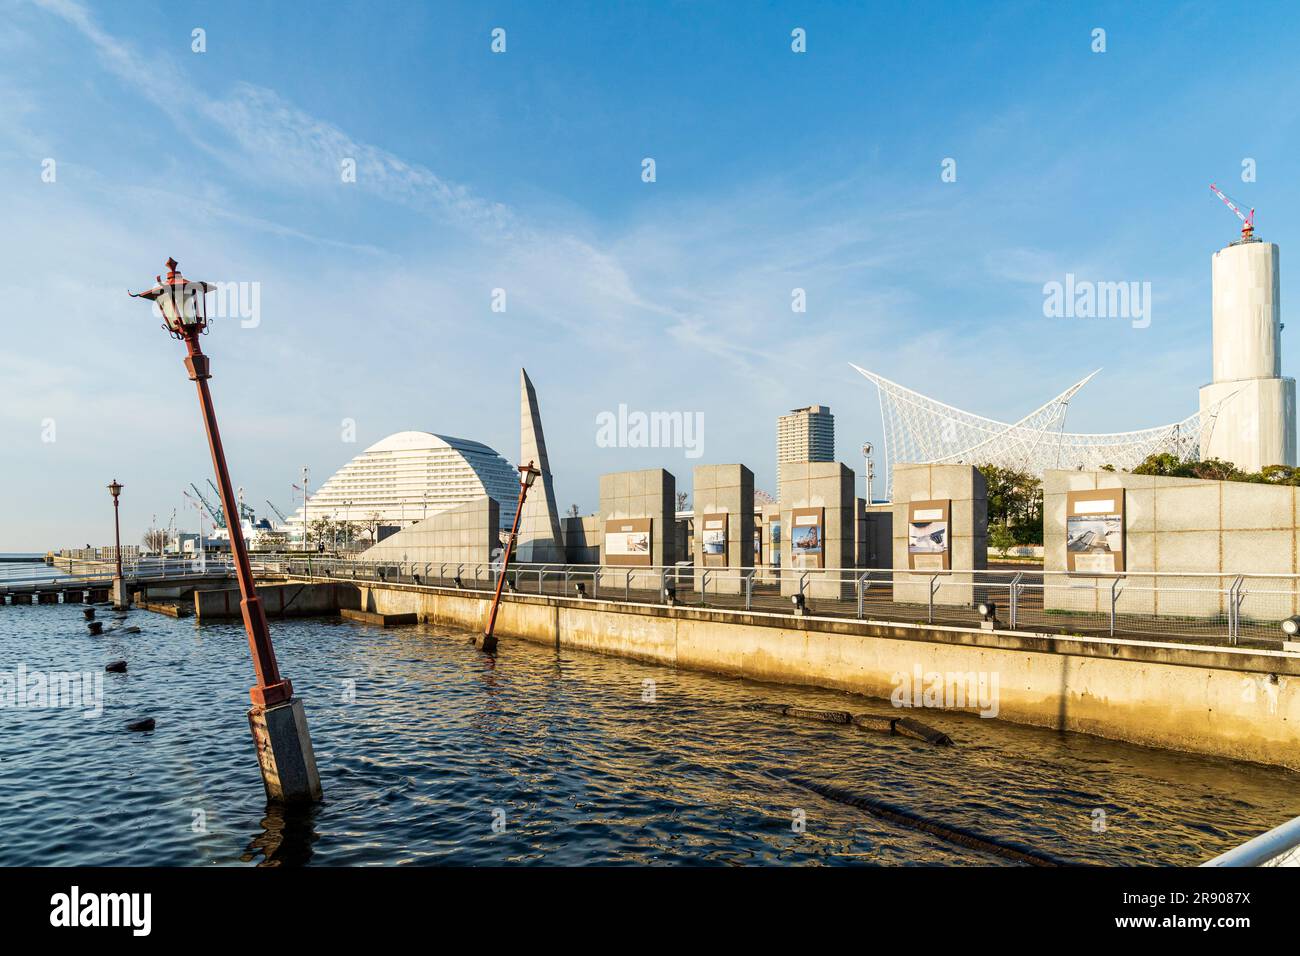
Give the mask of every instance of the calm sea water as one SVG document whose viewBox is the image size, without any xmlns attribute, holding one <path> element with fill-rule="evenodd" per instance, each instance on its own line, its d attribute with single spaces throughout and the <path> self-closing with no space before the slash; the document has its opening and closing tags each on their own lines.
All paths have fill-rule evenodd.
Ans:
<svg viewBox="0 0 1300 956">
<path fill-rule="evenodd" d="M 899 738 L 745 712 L 741 705 L 768 701 L 886 713 L 889 704 L 838 694 L 723 678 L 505 640 L 495 661 L 472 648 L 467 635 L 430 627 L 383 630 L 328 620 L 276 622 L 271 626 L 283 669 L 305 702 L 327 800 L 314 809 L 286 814 L 266 807 L 245 716 L 251 673 L 243 630 L 236 624 L 203 626 L 133 610 L 128 620 L 143 632 L 87 637 L 78 605 L 0 608 L 0 671 L 101 671 L 106 660 L 126 658 L 129 674 L 105 674 L 103 715 L 86 720 L 79 710 L 0 709 L 0 865 L 149 864 L 996 864 L 1001 860 L 871 816 L 787 781 L 789 774 L 883 801 L 939 822 L 1081 862 L 1117 864 L 1194 864 L 1300 813 L 1300 775 L 943 713 L 921 715 L 954 738 L 958 746 L 943 750 Z M 155 716 L 154 732 L 128 733 L 126 722 Z M 1105 832 L 1093 832 L 1097 809 L 1106 814 Z M 791 823 L 801 811 L 806 830 L 795 833 Z"/>
</svg>

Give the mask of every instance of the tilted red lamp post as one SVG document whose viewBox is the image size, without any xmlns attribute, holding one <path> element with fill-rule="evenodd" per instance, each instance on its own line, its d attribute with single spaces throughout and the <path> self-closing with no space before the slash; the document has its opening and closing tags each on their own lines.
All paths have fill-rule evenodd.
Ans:
<svg viewBox="0 0 1300 956">
<path fill-rule="evenodd" d="M 113 499 L 115 530 L 115 553 L 116 571 L 112 598 L 115 608 L 122 608 L 127 607 L 129 603 L 126 592 L 122 564 L 122 556 L 120 535 L 119 500 L 123 485 L 115 479 L 107 486 Z"/>
<path fill-rule="evenodd" d="M 258 682 L 249 692 L 253 706 L 248 714 L 269 799 L 285 802 L 315 801 L 321 799 L 322 791 L 301 701 L 293 697 L 291 682 L 279 673 L 264 609 L 256 590 L 245 540 L 237 530 L 229 536 L 241 597 L 241 611 Z M 198 336 L 208 331 L 205 297 L 211 286 L 206 282 L 186 280 L 177 270 L 176 260 L 168 258 L 166 281 L 160 275 L 154 288 L 130 295 L 154 301 L 161 311 L 165 329 L 188 347 L 184 364 L 196 386 L 223 508 L 226 515 L 240 514 L 233 485 L 229 475 L 209 387 L 209 358 L 202 352 Z"/>
<path fill-rule="evenodd" d="M 501 596 L 506 579 L 510 553 L 514 546 L 519 526 L 523 506 L 528 492 L 536 479 L 541 473 L 531 460 L 526 466 L 519 466 L 520 476 L 520 489 L 517 507 L 510 535 L 505 547 L 497 585 L 484 632 L 478 644 L 485 651 L 491 652 L 496 650 L 497 642 L 494 633 L 494 628 Z"/>
</svg>

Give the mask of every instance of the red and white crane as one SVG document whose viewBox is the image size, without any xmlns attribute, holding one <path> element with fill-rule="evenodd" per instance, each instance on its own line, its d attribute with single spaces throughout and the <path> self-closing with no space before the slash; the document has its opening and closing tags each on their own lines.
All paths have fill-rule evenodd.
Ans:
<svg viewBox="0 0 1300 956">
<path fill-rule="evenodd" d="M 1233 211 L 1243 224 L 1241 232 L 1243 241 L 1251 240 L 1253 233 L 1255 208 L 1251 208 L 1248 214 L 1244 214 L 1238 204 L 1218 189 L 1217 185 L 1212 183 L 1209 188 Z"/>
</svg>

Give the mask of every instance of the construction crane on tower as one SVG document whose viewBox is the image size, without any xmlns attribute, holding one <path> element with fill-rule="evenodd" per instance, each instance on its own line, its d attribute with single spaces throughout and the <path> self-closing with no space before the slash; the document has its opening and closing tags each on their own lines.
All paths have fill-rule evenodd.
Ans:
<svg viewBox="0 0 1300 956">
<path fill-rule="evenodd" d="M 1243 223 L 1240 241 L 1245 242 L 1251 241 L 1253 236 L 1255 208 L 1251 208 L 1248 214 L 1243 213 L 1239 204 L 1235 202 L 1218 188 L 1216 184 L 1212 183 L 1209 188 L 1226 204 Z"/>
</svg>

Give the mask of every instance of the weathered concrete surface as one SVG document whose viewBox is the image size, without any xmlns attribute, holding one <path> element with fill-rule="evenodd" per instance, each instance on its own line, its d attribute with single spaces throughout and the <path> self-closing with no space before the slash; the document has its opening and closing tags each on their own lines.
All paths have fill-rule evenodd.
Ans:
<svg viewBox="0 0 1300 956">
<path fill-rule="evenodd" d="M 340 616 L 346 619 L 382 627 L 387 627 L 405 625 L 412 625 L 418 623 L 418 615 L 414 613 L 383 613 L 344 608 L 339 611 Z"/>
<path fill-rule="evenodd" d="M 257 591 L 268 617 L 301 617 L 331 614 L 345 608 L 358 608 L 357 587 L 344 583 L 324 583 L 290 582 L 283 584 L 258 584 Z M 194 614 L 199 621 L 241 618 L 240 592 L 237 588 L 216 590 L 196 591 L 194 595 Z"/>
<path fill-rule="evenodd" d="M 1214 755 L 1300 769 L 1300 655 L 1290 653 L 969 629 L 734 612 L 683 607 L 626 607 L 598 600 L 582 601 L 518 594 L 503 599 L 496 634 L 665 664 L 789 684 L 825 687 L 886 699 L 918 665 L 925 673 L 997 675 L 999 718 L 1012 722 L 1081 732 L 1161 748 Z M 482 627 L 490 597 L 432 588 L 360 585 L 362 607 L 385 613 L 417 613 L 421 620 L 474 630 Z M 978 712 L 980 706 L 970 701 L 959 710 Z"/>
<path fill-rule="evenodd" d="M 500 507 L 495 499 L 485 495 L 442 512 L 430 516 L 395 533 L 363 552 L 362 559 L 367 561 L 439 565 L 444 564 L 486 564 L 490 562 L 493 550 L 499 548 Z"/>
<path fill-rule="evenodd" d="M 180 618 L 188 615 L 188 609 L 178 603 L 169 603 L 146 601 L 141 601 L 136 603 L 140 609 L 159 614 L 175 618 Z"/>
<path fill-rule="evenodd" d="M 110 593 L 112 606 L 117 609 L 128 608 L 131 603 L 131 595 L 128 584 L 123 578 L 115 577 L 112 583 L 112 587 Z"/>
<path fill-rule="evenodd" d="M 272 708 L 253 708 L 247 713 L 262 772 L 268 800 L 287 803 L 306 803 L 319 801 L 322 796 L 322 788 L 302 702 L 296 698 Z"/>
</svg>

